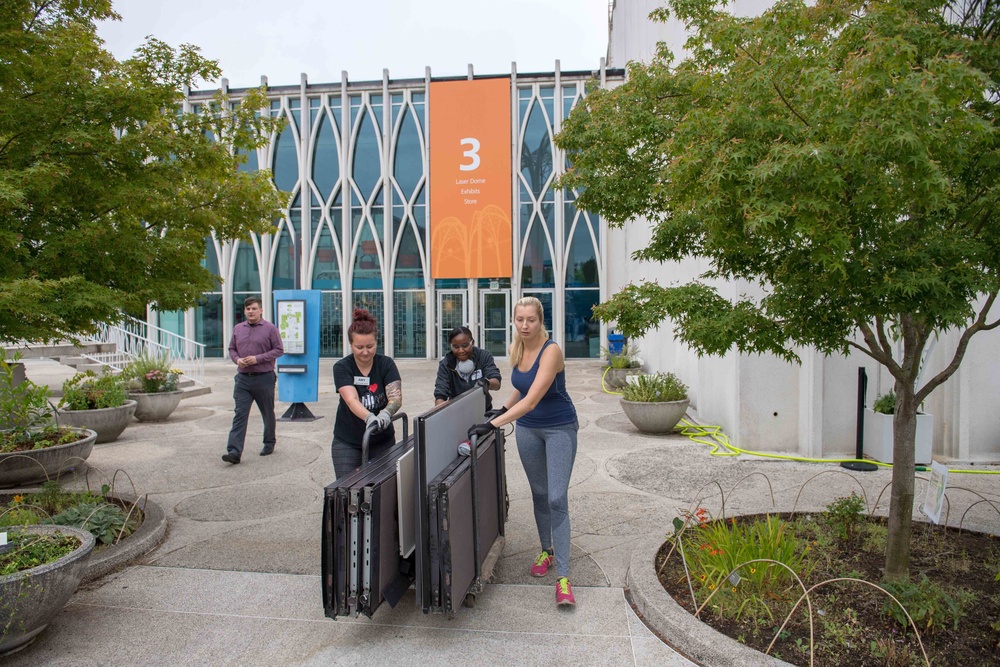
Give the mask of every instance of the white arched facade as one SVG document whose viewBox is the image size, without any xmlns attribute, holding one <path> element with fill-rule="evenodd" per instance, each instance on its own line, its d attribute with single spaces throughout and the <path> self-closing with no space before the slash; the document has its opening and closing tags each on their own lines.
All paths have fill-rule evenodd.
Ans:
<svg viewBox="0 0 1000 667">
<path fill-rule="evenodd" d="M 351 82 L 345 72 L 340 83 L 311 85 L 304 75 L 297 86 L 269 86 L 270 115 L 285 119 L 285 128 L 247 158 L 245 169 L 271 168 L 276 187 L 291 194 L 289 206 L 271 233 L 231 244 L 207 238 L 204 265 L 220 278 L 215 291 L 204 294 L 201 305 L 185 313 L 150 313 L 155 324 L 205 343 L 210 356 L 224 356 L 232 328 L 242 315 L 242 300 L 250 295 L 260 295 L 269 318 L 273 290 L 291 288 L 322 290 L 321 355 L 339 357 L 346 351 L 346 331 L 353 306 L 367 307 L 380 320 L 379 349 L 396 357 L 434 358 L 441 354 L 443 334 L 458 324 L 471 326 L 479 343 L 501 358 L 509 345 L 511 304 L 522 295 L 536 295 L 545 303 L 548 326 L 569 357 L 597 357 L 607 332 L 589 316 L 591 306 L 605 297 L 605 229 L 599 217 L 575 209 L 576 193 L 555 188 L 552 182 L 567 169 L 566 156 L 552 142 L 567 115 L 591 84 L 614 85 L 624 72 L 605 70 L 562 72 L 558 62 L 551 73 L 520 75 L 514 66 L 508 77 L 511 87 L 512 275 L 466 280 L 433 280 L 430 276 L 431 257 L 428 202 L 430 70 L 423 79 L 391 80 L 387 71 L 381 81 Z M 196 111 L 215 91 L 189 92 L 187 108 Z M 227 90 L 237 104 L 242 90 Z"/>
</svg>

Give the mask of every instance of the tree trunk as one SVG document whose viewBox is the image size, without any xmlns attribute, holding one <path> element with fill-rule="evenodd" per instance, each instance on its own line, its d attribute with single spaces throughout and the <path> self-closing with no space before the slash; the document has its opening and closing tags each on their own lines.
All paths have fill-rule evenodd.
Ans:
<svg viewBox="0 0 1000 667">
<path fill-rule="evenodd" d="M 915 465 L 915 441 L 917 405 L 915 401 L 913 384 L 897 380 L 895 384 L 896 402 L 893 420 L 893 461 L 891 497 L 888 521 L 888 535 L 885 559 L 885 577 L 890 580 L 908 578 L 914 495 Z"/>
</svg>

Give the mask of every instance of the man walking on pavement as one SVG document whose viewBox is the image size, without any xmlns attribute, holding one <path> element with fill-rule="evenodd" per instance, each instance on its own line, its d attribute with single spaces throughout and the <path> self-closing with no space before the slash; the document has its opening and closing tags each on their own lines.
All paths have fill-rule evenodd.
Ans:
<svg viewBox="0 0 1000 667">
<path fill-rule="evenodd" d="M 234 384 L 235 413 L 227 445 L 227 453 L 222 456 L 222 461 L 237 465 L 241 461 L 251 403 L 256 403 L 263 418 L 264 427 L 262 457 L 273 453 L 276 442 L 276 423 L 274 406 L 276 381 L 275 360 L 284 354 L 283 346 L 278 329 L 275 325 L 262 319 L 262 307 L 260 298 L 252 296 L 244 300 L 245 320 L 235 326 L 229 347 L 229 355 L 238 368 Z"/>
</svg>

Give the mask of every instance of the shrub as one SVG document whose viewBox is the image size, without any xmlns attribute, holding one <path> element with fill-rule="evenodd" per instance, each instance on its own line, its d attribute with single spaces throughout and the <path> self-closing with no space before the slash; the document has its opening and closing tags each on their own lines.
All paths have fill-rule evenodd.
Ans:
<svg viewBox="0 0 1000 667">
<path fill-rule="evenodd" d="M 6 527 L 22 525 L 31 525 L 40 523 L 43 517 L 39 512 L 32 508 L 13 506 L 0 517 L 0 527 Z"/>
<path fill-rule="evenodd" d="M 602 348 L 602 354 L 607 360 L 609 367 L 616 369 L 627 369 L 638 368 L 640 365 L 638 358 L 638 347 L 631 343 L 624 343 L 621 353 L 613 353 L 606 348 Z"/>
<path fill-rule="evenodd" d="M 113 375 L 98 376 L 91 370 L 84 373 L 78 373 L 63 383 L 63 397 L 60 403 L 70 410 L 87 410 L 117 407 L 124 405 L 127 400 L 127 394 L 124 383 L 121 378 Z"/>
<path fill-rule="evenodd" d="M 957 630 L 960 618 L 964 616 L 966 607 L 975 600 L 975 594 L 960 589 L 953 593 L 948 593 L 938 584 L 928 579 L 922 572 L 919 581 L 901 580 L 884 582 L 883 587 L 896 597 L 906 609 L 917 626 L 930 633 L 940 629 L 946 624 L 950 624 L 953 630 Z M 901 608 L 890 599 L 886 599 L 885 612 L 907 629 L 910 625 Z"/>
<path fill-rule="evenodd" d="M 0 422 L 5 423 L 8 430 L 0 432 L 0 451 L 13 451 L 30 442 L 32 431 L 46 427 L 51 423 L 55 409 L 50 405 L 51 392 L 47 386 L 39 386 L 26 379 L 19 385 L 14 385 L 14 367 L 4 359 L 0 357 Z"/>
<path fill-rule="evenodd" d="M 896 401 L 894 390 L 890 390 L 890 391 L 877 397 L 873 404 L 873 412 L 890 415 L 894 414 L 894 410 Z"/>
<path fill-rule="evenodd" d="M 863 499 L 853 492 L 850 496 L 838 498 L 826 507 L 827 512 L 824 519 L 836 537 L 842 540 L 852 539 L 857 528 L 863 520 L 862 512 L 865 508 Z"/>
<path fill-rule="evenodd" d="M 657 373 L 649 375 L 639 375 L 630 379 L 623 388 L 622 397 L 626 400 L 636 402 L 662 402 L 682 400 L 687 398 L 687 387 L 674 373 Z"/>
</svg>

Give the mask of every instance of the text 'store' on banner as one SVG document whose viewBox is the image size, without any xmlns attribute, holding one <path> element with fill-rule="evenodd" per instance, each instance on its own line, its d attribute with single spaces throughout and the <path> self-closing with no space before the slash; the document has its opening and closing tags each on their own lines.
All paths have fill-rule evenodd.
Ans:
<svg viewBox="0 0 1000 667">
<path fill-rule="evenodd" d="M 511 111 L 509 78 L 430 82 L 430 172 L 431 272 L 433 278 L 496 278 L 512 276 L 511 173 Z"/>
</svg>

